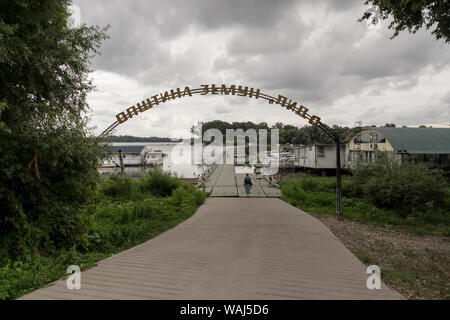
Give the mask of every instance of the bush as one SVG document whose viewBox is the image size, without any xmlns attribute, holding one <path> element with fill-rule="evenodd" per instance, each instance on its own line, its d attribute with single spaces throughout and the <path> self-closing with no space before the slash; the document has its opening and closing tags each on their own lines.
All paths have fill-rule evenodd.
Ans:
<svg viewBox="0 0 450 320">
<path fill-rule="evenodd" d="M 180 183 L 179 179 L 172 177 L 169 173 L 165 173 L 160 170 L 155 169 L 149 171 L 146 177 L 142 178 L 139 182 L 140 188 L 142 192 L 148 192 L 154 195 L 164 197 L 172 195 L 173 191 L 179 187 Z"/>
<path fill-rule="evenodd" d="M 172 203 L 176 205 L 184 205 L 187 203 L 191 203 L 191 202 L 198 206 L 202 205 L 204 202 L 206 197 L 206 193 L 200 192 L 194 186 L 190 185 L 183 185 L 179 187 L 173 192 L 172 199 Z"/>
<path fill-rule="evenodd" d="M 300 184 L 299 186 L 305 191 L 316 191 L 319 186 L 319 181 L 316 180 L 312 178 L 305 178 L 300 180 Z"/>
<path fill-rule="evenodd" d="M 36 223 L 29 226 L 22 234 L 0 239 L 0 277 L 0 300 L 15 298 L 58 279 L 65 275 L 65 268 L 72 264 L 87 266 L 109 255 L 143 242 L 178 224 L 192 215 L 197 207 L 204 202 L 206 194 L 189 185 L 180 185 L 178 180 L 162 173 L 157 172 L 151 174 L 142 181 L 114 176 L 104 179 L 93 193 L 93 201 L 78 210 L 60 204 L 58 209 L 48 211 L 41 215 Z M 14 256 L 9 253 L 11 246 L 19 246 L 25 248 L 23 258 L 11 261 Z M 153 176 L 160 185 L 150 183 Z M 48 250 L 42 251 L 36 249 L 43 245 Z M 172 196 L 160 196 L 170 192 Z M 162 184 L 163 188 L 156 188 Z M 151 194 L 150 190 L 158 195 Z"/>
<path fill-rule="evenodd" d="M 122 177 L 118 175 L 112 175 L 103 180 L 99 187 L 101 193 L 107 197 L 112 198 L 135 201 L 142 198 L 141 192 L 138 186 L 131 178 L 127 177 Z"/>
<path fill-rule="evenodd" d="M 367 187 L 363 179 L 370 176 L 372 180 L 381 169 L 371 171 L 369 167 L 364 167 L 357 171 L 355 180 L 344 177 L 342 181 L 343 193 L 343 210 L 345 219 L 382 226 L 390 225 L 397 229 L 418 235 L 430 234 L 443 236 L 450 235 L 450 215 L 448 210 L 450 198 L 450 189 L 447 186 L 445 200 L 441 208 L 437 207 L 439 202 L 429 201 L 416 207 L 409 213 L 405 214 L 396 206 L 385 208 L 375 206 L 370 197 L 365 198 L 363 192 Z M 294 179 L 288 179 L 280 183 L 282 194 L 281 199 L 311 214 L 336 214 L 335 191 L 335 177 L 313 177 Z"/>
<path fill-rule="evenodd" d="M 361 197 L 372 203 L 379 208 L 386 208 L 395 210 L 400 216 L 405 217 L 410 214 L 416 212 L 439 208 L 444 206 L 448 184 L 440 171 L 428 169 L 424 164 L 404 163 L 400 164 L 397 162 L 386 157 L 380 157 L 373 163 L 362 165 L 354 170 L 353 185 L 353 191 L 354 195 Z"/>
</svg>

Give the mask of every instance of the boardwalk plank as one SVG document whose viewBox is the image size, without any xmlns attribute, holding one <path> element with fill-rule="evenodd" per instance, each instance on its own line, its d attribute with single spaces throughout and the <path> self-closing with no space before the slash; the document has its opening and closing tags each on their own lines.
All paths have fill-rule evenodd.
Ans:
<svg viewBox="0 0 450 320">
<path fill-rule="evenodd" d="M 278 199 L 270 198 L 209 198 L 193 217 L 176 227 L 147 242 L 99 262 L 97 266 L 82 272 L 81 279 L 82 290 L 67 290 L 64 280 L 26 295 L 22 299 L 357 299 L 404 299 L 401 295 L 390 289 L 383 282 L 381 290 L 369 290 L 366 286 L 366 267 L 317 219 Z"/>
</svg>

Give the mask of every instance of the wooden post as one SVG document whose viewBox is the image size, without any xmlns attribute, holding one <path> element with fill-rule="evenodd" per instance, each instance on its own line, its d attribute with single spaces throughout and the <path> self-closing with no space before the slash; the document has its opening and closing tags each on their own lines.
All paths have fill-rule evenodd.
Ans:
<svg viewBox="0 0 450 320">
<path fill-rule="evenodd" d="M 340 140 L 337 134 L 335 140 L 336 144 L 336 158 L 337 156 L 336 163 L 336 215 L 338 220 L 343 220 L 342 199 L 342 190 L 341 171 L 340 150 Z"/>
<path fill-rule="evenodd" d="M 121 150 L 119 150 L 119 156 L 120 162 L 121 174 L 122 178 L 124 175 L 124 166 L 122 154 Z"/>
</svg>

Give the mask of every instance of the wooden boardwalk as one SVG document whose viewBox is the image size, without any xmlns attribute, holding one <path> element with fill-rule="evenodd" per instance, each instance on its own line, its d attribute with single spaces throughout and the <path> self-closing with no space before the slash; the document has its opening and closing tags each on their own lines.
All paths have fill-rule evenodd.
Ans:
<svg viewBox="0 0 450 320">
<path fill-rule="evenodd" d="M 381 290 L 369 290 L 366 286 L 366 268 L 320 221 L 280 200 L 272 198 L 220 198 L 209 198 L 193 217 L 174 228 L 145 243 L 99 262 L 97 266 L 81 273 L 81 290 L 67 290 L 65 280 L 58 281 L 49 287 L 43 288 L 26 295 L 21 299 L 403 299 L 401 295 L 382 284 Z"/>
<path fill-rule="evenodd" d="M 250 174 L 253 185 L 249 196 L 246 195 L 244 189 L 244 185 L 243 185 L 245 174 L 235 174 L 235 166 L 231 164 L 222 164 L 217 166 L 215 170 L 206 182 L 206 191 L 210 193 L 211 197 L 243 197 L 262 198 L 270 197 L 278 198 L 282 196 L 279 188 L 270 185 L 266 179 L 256 179 L 255 174 Z"/>
</svg>

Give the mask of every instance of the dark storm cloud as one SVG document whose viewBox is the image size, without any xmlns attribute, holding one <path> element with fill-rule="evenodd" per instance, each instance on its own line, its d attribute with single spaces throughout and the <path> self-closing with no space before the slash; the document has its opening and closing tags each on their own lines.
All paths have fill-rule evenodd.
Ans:
<svg viewBox="0 0 450 320">
<path fill-rule="evenodd" d="M 443 52 L 439 49 L 440 43 L 430 41 L 430 37 L 423 33 L 412 36 L 404 36 L 392 41 L 385 37 L 371 43 L 363 48 L 353 48 L 354 43 L 368 32 L 364 24 L 355 22 L 363 10 L 360 1 L 318 1 L 318 3 L 328 3 L 328 14 L 332 15 L 334 10 L 352 12 L 348 16 L 330 26 L 312 45 L 303 44 L 313 31 L 326 25 L 327 21 L 318 20 L 307 26 L 302 20 L 302 14 L 297 11 L 298 5 L 309 1 L 236 0 L 226 1 L 139 1 L 135 0 L 119 1 L 88 1 L 82 0 L 74 2 L 81 6 L 84 21 L 101 25 L 109 24 L 113 27 L 110 31 L 111 39 L 105 43 L 102 49 L 102 56 L 96 59 L 95 68 L 133 76 L 143 70 L 147 70 L 155 76 L 165 78 L 161 73 L 187 72 L 191 71 L 184 60 L 181 68 L 176 59 L 169 54 L 167 44 L 172 40 L 186 33 L 190 27 L 196 27 L 198 31 L 207 33 L 219 29 L 235 29 L 234 35 L 228 43 L 222 43 L 226 48 L 225 57 L 214 57 L 210 65 L 203 65 L 202 68 L 221 68 L 220 60 L 236 58 L 233 66 L 243 79 L 266 82 L 267 72 L 251 72 L 250 78 L 241 72 L 249 68 L 255 69 L 264 68 L 281 81 L 274 83 L 270 88 L 288 87 L 308 89 L 312 86 L 317 87 L 319 81 L 323 84 L 322 78 L 328 75 L 350 76 L 355 75 L 363 79 L 371 79 L 394 75 L 407 75 L 431 62 L 436 64 L 441 61 L 435 57 Z M 251 59 L 256 57 L 260 58 L 256 61 Z M 305 84 L 305 78 L 311 79 Z M 195 46 L 195 41 L 189 46 Z M 216 39 L 219 43 L 224 40 Z M 230 64 L 224 66 L 230 68 Z"/>
<path fill-rule="evenodd" d="M 186 1 L 142 1 L 134 0 L 120 1 L 116 0 L 108 1 L 75 0 L 74 3 L 81 7 L 82 17 L 82 22 L 104 26 L 108 24 L 111 25 L 110 35 L 111 39 L 103 45 L 101 58 L 96 58 L 95 67 L 99 69 L 117 72 L 128 75 L 133 74 L 144 68 L 151 68 L 157 65 L 164 65 L 170 67 L 172 60 L 165 44 L 188 31 L 190 27 L 196 26 L 203 32 L 211 32 L 217 29 L 235 27 L 261 31 L 269 28 L 284 18 L 295 1 L 291 0 L 274 1 L 270 0 L 258 0 L 204 1 L 200 0 Z"/>
<path fill-rule="evenodd" d="M 215 1 L 209 1 L 200 0 L 196 1 L 189 1 L 188 7 L 192 8 L 193 14 L 199 24 L 209 28 L 214 28 L 228 27 L 234 24 L 254 28 L 268 28 L 275 24 L 286 16 L 290 9 L 296 2 L 295 0 L 241 0 Z"/>
<path fill-rule="evenodd" d="M 403 33 L 393 41 L 389 39 L 392 34 L 385 23 L 380 30 L 369 30 L 365 23 L 356 22 L 366 9 L 363 0 L 309 0 L 305 1 L 243 0 L 214 1 L 210 0 L 166 1 L 112 0 L 108 1 L 74 0 L 81 8 L 82 22 L 99 25 L 111 24 L 110 37 L 101 48 L 102 55 L 94 60 L 94 69 L 101 70 L 128 77 L 142 85 L 162 89 L 185 85 L 196 86 L 203 83 L 232 83 L 249 85 L 260 88 L 267 93 L 282 94 L 315 106 L 319 109 L 332 105 L 337 100 L 348 95 L 356 95 L 365 90 L 374 97 L 383 95 L 385 90 L 406 91 L 419 85 L 420 72 L 430 67 L 433 74 L 445 70 L 450 61 L 450 47 L 435 39 L 427 32 L 420 31 L 413 35 Z M 229 99 L 228 104 L 241 104 L 243 100 L 236 101 Z M 215 112 L 223 113 L 226 107 L 218 106 Z M 448 95 L 441 103 L 448 106 Z"/>
<path fill-rule="evenodd" d="M 426 65 L 433 65 L 436 69 L 440 69 L 444 60 L 447 64 L 450 59 L 442 55 L 441 44 L 431 40 L 427 34 L 421 32 L 415 35 L 408 35 L 404 34 L 394 41 L 385 39 L 381 39 L 372 45 L 360 50 L 353 51 L 342 63 L 346 67 L 345 71 L 349 74 L 353 74 L 365 79 L 371 79 L 390 76 L 401 75 L 408 75 L 416 72 Z"/>
<path fill-rule="evenodd" d="M 339 0 L 337 1 L 325 1 L 328 5 L 330 10 L 335 10 L 339 12 L 340 11 L 345 11 L 349 10 L 359 4 L 361 4 L 361 1 L 359 0 Z"/>
</svg>

